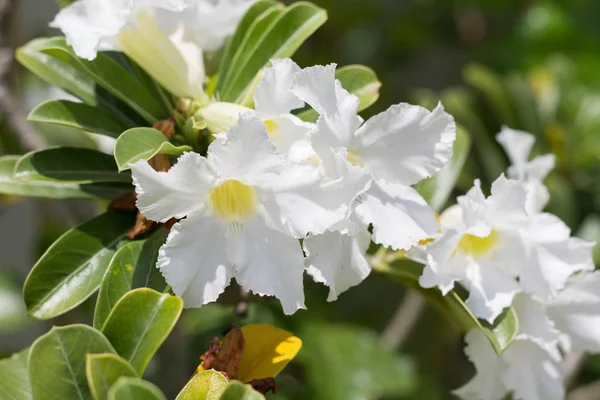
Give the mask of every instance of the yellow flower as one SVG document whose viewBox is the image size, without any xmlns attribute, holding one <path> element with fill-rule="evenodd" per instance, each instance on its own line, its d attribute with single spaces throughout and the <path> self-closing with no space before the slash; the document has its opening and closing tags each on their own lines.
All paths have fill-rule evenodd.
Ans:
<svg viewBox="0 0 600 400">
<path fill-rule="evenodd" d="M 214 369 L 227 374 L 229 378 L 239 380 L 246 383 L 261 379 L 272 378 L 278 375 L 297 354 L 301 348 L 302 340 L 289 332 L 274 326 L 261 324 L 254 324 L 230 331 L 223 340 L 217 344 L 213 343 L 210 349 L 203 357 L 203 361 L 198 368 L 197 373 L 206 369 Z M 241 339 L 237 333 L 241 331 Z"/>
</svg>

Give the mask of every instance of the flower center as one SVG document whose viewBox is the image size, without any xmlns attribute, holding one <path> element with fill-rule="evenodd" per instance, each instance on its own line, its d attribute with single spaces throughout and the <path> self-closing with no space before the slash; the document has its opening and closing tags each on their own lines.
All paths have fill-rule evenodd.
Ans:
<svg viewBox="0 0 600 400">
<path fill-rule="evenodd" d="M 211 190 L 209 194 L 209 202 L 215 214 L 219 217 L 231 222 L 244 222 L 250 215 L 254 213 L 256 204 L 255 192 L 253 188 L 244 184 L 237 180 L 229 179 L 219 186 Z"/>
<path fill-rule="evenodd" d="M 496 247 L 498 240 L 498 235 L 496 231 L 492 230 L 488 236 L 484 237 L 480 237 L 468 234 L 464 234 L 461 239 L 457 246 L 456 250 L 464 254 L 469 254 L 475 256 L 480 256 L 488 253 Z"/>
<path fill-rule="evenodd" d="M 278 124 L 272 119 L 268 119 L 263 121 L 266 127 L 268 135 L 272 138 L 274 134 L 278 128 Z"/>
<path fill-rule="evenodd" d="M 363 162 L 358 152 L 348 149 L 347 152 L 347 159 L 352 165 L 357 166 L 363 166 Z"/>
</svg>

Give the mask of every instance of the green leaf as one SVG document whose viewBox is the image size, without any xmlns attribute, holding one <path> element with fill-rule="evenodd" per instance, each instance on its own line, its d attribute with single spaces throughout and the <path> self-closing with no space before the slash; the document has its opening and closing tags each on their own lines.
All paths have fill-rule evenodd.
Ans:
<svg viewBox="0 0 600 400">
<path fill-rule="evenodd" d="M 114 306 L 122 296 L 135 287 L 150 287 L 162 292 L 167 287 L 164 279 L 156 266 L 159 247 L 165 242 L 168 230 L 159 228 L 150 238 L 129 243 L 119 248 L 113 257 L 101 283 L 94 315 L 94 327 L 101 329 Z"/>
<path fill-rule="evenodd" d="M 28 361 L 28 369 L 32 387 L 33 398 L 37 400 L 73 399 L 82 400 L 93 399 L 86 380 L 85 366 L 87 353 L 114 353 L 114 350 L 108 340 L 98 331 L 86 325 L 78 324 L 61 327 L 55 327 L 48 333 L 42 336 L 35 341 L 31 348 Z"/>
<path fill-rule="evenodd" d="M 30 349 L 26 349 L 8 358 L 0 360 L 0 398 L 4 400 L 31 400 L 33 399 L 27 365 L 27 361 Z"/>
<path fill-rule="evenodd" d="M 507 94 L 499 77 L 490 69 L 482 65 L 476 64 L 471 64 L 466 66 L 463 72 L 463 77 L 465 81 L 480 91 L 487 99 L 489 104 L 496 114 L 499 121 L 510 126 L 514 126 L 515 122 L 515 118 Z"/>
<path fill-rule="evenodd" d="M 219 82 L 223 82 L 229 74 L 233 64 L 232 61 L 238 50 L 242 45 L 245 38 L 255 20 L 258 18 L 269 9 L 275 5 L 275 2 L 271 0 L 258 0 L 251 5 L 240 21 L 235 32 L 228 41 L 220 61 L 219 70 Z"/>
<path fill-rule="evenodd" d="M 131 178 L 129 173 L 120 174 L 117 170 L 115 162 L 112 156 L 92 149 L 63 147 L 56 147 L 27 153 L 17 162 L 13 174 L 13 178 L 20 181 L 40 181 L 61 182 L 79 184 L 88 184 L 102 182 L 116 182 L 131 183 Z"/>
<path fill-rule="evenodd" d="M 335 76 L 340 82 L 343 88 L 352 94 L 356 95 L 360 100 L 358 111 L 364 110 L 374 104 L 379 97 L 379 91 L 381 84 L 373 70 L 363 65 L 349 65 L 336 69 Z M 298 114 L 298 117 L 307 122 L 316 122 L 318 118 L 318 114 L 314 109 L 309 109 Z"/>
<path fill-rule="evenodd" d="M 4 156 L 0 158 L 0 193 L 12 195 L 36 197 L 43 197 L 61 199 L 67 198 L 74 199 L 105 198 L 110 199 L 118 197 L 132 190 L 131 184 L 115 183 L 109 183 L 77 184 L 59 181 L 41 181 L 25 182 L 13 179 L 13 173 L 18 162 L 22 156 Z"/>
<path fill-rule="evenodd" d="M 327 14 L 325 10 L 307 2 L 297 2 L 281 11 L 273 9 L 266 11 L 267 15 L 256 20 L 247 33 L 243 43 L 233 58 L 229 76 L 220 76 L 216 87 L 222 101 L 239 103 L 251 87 L 261 69 L 265 67 L 271 59 L 290 57 L 304 41 L 316 31 L 327 19 Z"/>
<path fill-rule="evenodd" d="M 176 400 L 218 400 L 228 384 L 228 380 L 223 375 L 216 371 L 212 370 L 206 370 L 195 375 L 187 384 L 177 396 Z"/>
<path fill-rule="evenodd" d="M 500 354 L 514 341 L 519 330 L 519 322 L 515 310 L 511 307 L 507 308 L 496 320 L 493 324 L 477 319 L 468 308 L 458 293 L 453 289 L 445 296 L 437 289 L 423 289 L 418 282 L 423 270 L 423 266 L 410 260 L 402 258 L 394 261 L 389 264 L 382 264 L 374 266 L 375 270 L 392 276 L 405 285 L 418 291 L 441 312 L 459 329 L 465 333 L 474 328 L 480 329 L 488 339 L 496 352 Z"/>
<path fill-rule="evenodd" d="M 90 61 L 79 58 L 67 44 L 63 37 L 46 38 L 38 43 L 38 50 L 58 58 L 91 78 L 95 82 L 117 98 L 121 100 L 151 124 L 168 117 L 168 111 L 155 99 L 150 90 L 143 85 L 134 75 L 107 54 L 100 52 L 94 60 Z"/>
<path fill-rule="evenodd" d="M 544 132 L 540 118 L 536 101 L 526 77 L 516 72 L 508 74 L 504 79 L 505 87 L 511 104 L 517 117 L 517 122 L 513 128 L 522 129 L 533 134 L 543 143 L 545 140 Z"/>
<path fill-rule="evenodd" d="M 137 377 L 136 373 L 130 364 L 116 354 L 108 353 L 103 354 L 87 354 L 86 359 L 86 375 L 90 391 L 95 400 L 106 400 L 111 386 L 121 377 Z"/>
<path fill-rule="evenodd" d="M 19 62 L 36 75 L 43 80 L 54 86 L 58 87 L 78 98 L 86 104 L 93 106 L 97 106 L 109 112 L 123 122 L 131 126 L 135 124 L 130 117 L 117 106 L 113 102 L 108 93 L 101 93 L 97 84 L 93 78 L 88 74 L 82 71 L 77 67 L 69 64 L 69 60 L 62 59 L 50 54 L 44 52 L 50 39 L 46 38 L 39 38 L 31 41 L 16 51 L 16 57 Z"/>
<path fill-rule="evenodd" d="M 314 390 L 312 399 L 342 400 L 356 398 L 406 397 L 411 398 L 415 388 L 416 372 L 411 360 L 407 357 L 396 353 L 390 349 L 386 348 L 374 332 L 362 328 L 327 324 L 329 325 L 310 325 L 303 330 L 301 336 L 304 342 L 302 352 L 298 355 L 306 370 L 308 382 Z"/>
<path fill-rule="evenodd" d="M 30 272 L 25 283 L 23 293 L 29 314 L 39 319 L 49 319 L 62 314 L 74 308 L 83 302 L 97 290 L 110 261 L 115 252 L 115 248 L 133 226 L 135 214 L 108 211 L 68 231 L 55 241 L 41 257 Z"/>
<path fill-rule="evenodd" d="M 0 334 L 7 332 L 16 332 L 23 329 L 32 320 L 27 316 L 25 304 L 23 300 L 21 287 L 15 283 L 11 274 L 9 274 L 10 270 L 5 272 L 0 272 L 0 299 L 1 303 L 0 312 Z"/>
<path fill-rule="evenodd" d="M 144 381 L 138 378 L 132 378 L 122 377 L 110 388 L 108 395 L 108 400 L 166 400 L 166 398 L 162 392 L 156 386 L 149 382 Z"/>
<path fill-rule="evenodd" d="M 147 288 L 141 288 L 130 291 L 119 300 L 112 310 L 101 330 L 111 342 L 119 355 L 128 360 L 140 376 L 149 361 L 173 328 L 179 317 L 184 304 L 180 298 L 167 294 L 163 294 Z"/>
<path fill-rule="evenodd" d="M 231 381 L 227 386 L 225 390 L 218 399 L 221 400 L 264 400 L 265 396 L 253 389 L 250 385 L 244 384 L 239 381 Z M 207 399 L 211 399 L 208 396 Z"/>
<path fill-rule="evenodd" d="M 421 182 L 417 188 L 419 192 L 435 211 L 439 212 L 446 203 L 460 175 L 464 165 L 468 157 L 471 147 L 471 137 L 465 129 L 457 125 L 457 137 L 454 146 L 454 152 L 450 161 L 443 167 L 441 171 L 434 176 Z"/>
<path fill-rule="evenodd" d="M 129 170 L 129 163 L 134 163 L 140 160 L 147 160 L 158 154 L 162 154 L 179 155 L 186 151 L 192 151 L 191 146 L 175 146 L 169 142 L 167 138 L 158 130 L 151 128 L 134 128 L 124 132 L 116 141 L 114 156 L 118 166 L 119 171 Z"/>
<path fill-rule="evenodd" d="M 116 138 L 124 131 L 131 127 L 114 118 L 111 114 L 99 108 L 82 103 L 78 103 L 64 100 L 51 100 L 41 104 L 29 113 L 28 120 L 36 122 L 40 122 L 61 125 L 79 129 L 87 132 L 101 134 Z"/>
</svg>

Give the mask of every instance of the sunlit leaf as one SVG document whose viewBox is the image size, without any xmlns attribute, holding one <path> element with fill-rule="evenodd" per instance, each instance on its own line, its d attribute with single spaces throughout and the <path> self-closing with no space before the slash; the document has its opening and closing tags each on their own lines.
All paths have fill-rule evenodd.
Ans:
<svg viewBox="0 0 600 400">
<path fill-rule="evenodd" d="M 167 138 L 158 130 L 151 128 L 133 128 L 122 133 L 122 135 L 117 139 L 115 147 L 114 156 L 118 166 L 119 171 L 123 171 L 129 169 L 129 165 L 141 160 L 147 160 L 158 154 L 162 154 L 179 155 L 186 151 L 192 151 L 191 146 L 175 146 L 169 142 Z"/>
<path fill-rule="evenodd" d="M 166 294 L 162 294 L 146 287 L 130 291 L 119 300 L 112 310 L 101 330 L 113 345 L 119 355 L 128 361 L 141 376 L 148 362 L 171 331 L 178 319 L 184 305 L 180 298 Z"/>
<path fill-rule="evenodd" d="M 63 234 L 42 256 L 31 270 L 24 286 L 23 293 L 29 314 L 39 319 L 47 319 L 52 318 L 72 309 L 82 303 L 97 290 L 118 244 L 132 227 L 135 217 L 134 213 L 125 213 L 110 211 L 87 221 Z"/>
<path fill-rule="evenodd" d="M 28 120 L 36 122 L 40 122 L 65 126 L 82 130 L 86 132 L 101 134 L 117 138 L 124 131 L 131 127 L 131 125 L 124 124 L 109 113 L 99 108 L 82 103 L 78 103 L 64 100 L 51 100 L 41 104 L 31 111 L 28 116 Z"/>
<path fill-rule="evenodd" d="M 28 364 L 28 369 L 32 388 L 33 398 L 37 400 L 54 400 L 58 398 L 64 399 L 91 400 L 92 398 L 86 379 L 85 362 L 87 353 L 114 353 L 114 350 L 108 340 L 98 331 L 86 325 L 77 324 L 60 327 L 55 327 L 48 333 L 37 339 L 31 347 Z"/>
<path fill-rule="evenodd" d="M 86 375 L 89 387 L 92 395 L 95 400 L 106 400 L 111 386 L 121 377 L 138 377 L 130 364 L 116 354 L 108 353 L 102 354 L 87 354 L 86 361 Z"/>
<path fill-rule="evenodd" d="M 228 384 L 228 380 L 223 375 L 216 371 L 212 370 L 205 370 L 195 375 L 187 384 L 177 396 L 176 400 L 218 400 Z"/>
</svg>

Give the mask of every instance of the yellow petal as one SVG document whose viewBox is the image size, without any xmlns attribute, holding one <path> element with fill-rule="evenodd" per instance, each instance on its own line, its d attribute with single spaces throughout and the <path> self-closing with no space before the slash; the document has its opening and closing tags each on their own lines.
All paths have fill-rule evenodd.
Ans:
<svg viewBox="0 0 600 400">
<path fill-rule="evenodd" d="M 254 325 L 248 325 L 241 328 L 245 341 L 245 347 L 238 375 L 239 380 L 245 382 L 249 382 L 255 379 L 274 377 L 280 373 L 285 367 L 297 354 L 302 346 L 302 342 L 300 338 L 294 336 L 289 332 L 274 326 L 268 325 L 256 324 Z"/>
</svg>

